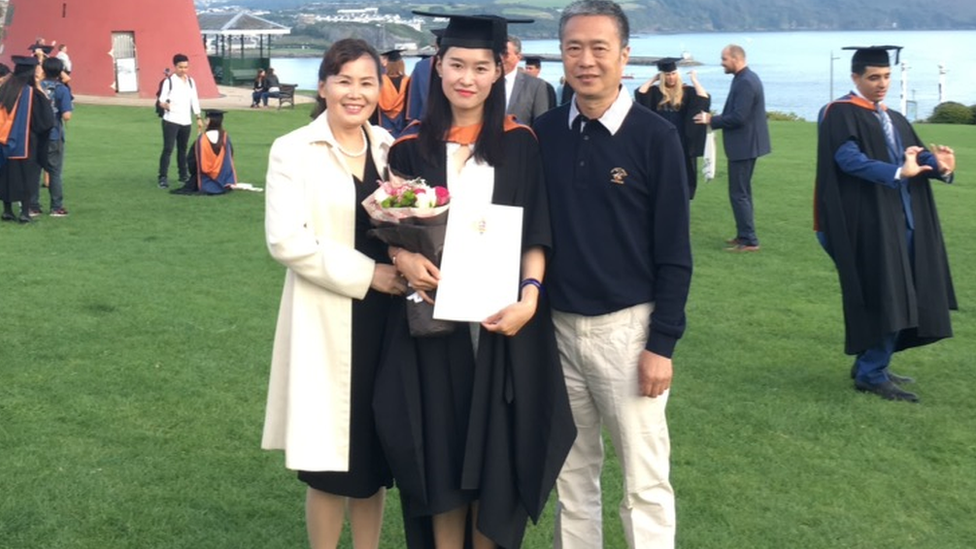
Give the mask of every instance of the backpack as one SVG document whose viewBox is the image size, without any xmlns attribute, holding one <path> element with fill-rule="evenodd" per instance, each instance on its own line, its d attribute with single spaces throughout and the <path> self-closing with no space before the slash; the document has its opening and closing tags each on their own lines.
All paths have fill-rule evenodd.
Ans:
<svg viewBox="0 0 976 549">
<path fill-rule="evenodd" d="M 164 83 L 168 82 L 170 91 L 172 90 L 172 84 L 170 78 L 174 75 L 169 75 L 160 81 L 158 87 L 156 94 L 155 111 L 158 117 L 162 118 L 165 115 L 166 111 L 162 106 L 159 99 L 163 90 Z M 194 82 L 192 77 L 188 77 L 189 85 L 192 90 L 194 87 Z"/>
<path fill-rule="evenodd" d="M 50 102 L 51 106 L 56 122 L 60 124 L 60 113 L 59 106 L 56 100 L 56 93 L 58 89 L 64 87 L 62 83 L 45 79 L 41 83 L 41 88 Z"/>
</svg>

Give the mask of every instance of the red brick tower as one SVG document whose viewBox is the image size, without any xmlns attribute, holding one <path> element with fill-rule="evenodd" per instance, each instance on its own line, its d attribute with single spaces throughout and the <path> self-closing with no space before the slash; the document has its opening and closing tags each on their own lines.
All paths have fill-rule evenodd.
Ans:
<svg viewBox="0 0 976 549">
<path fill-rule="evenodd" d="M 209 65 L 192 0 L 10 0 L 6 20 L 7 25 L 0 56 L 0 60 L 11 66 L 11 55 L 28 55 L 28 48 L 39 35 L 49 43 L 65 44 L 73 66 L 71 86 L 75 94 L 103 96 L 110 96 L 120 92 L 137 93 L 142 97 L 154 97 L 165 68 L 172 66 L 172 55 L 182 53 L 190 58 L 190 71 L 201 98 L 215 98 L 218 93 Z"/>
</svg>

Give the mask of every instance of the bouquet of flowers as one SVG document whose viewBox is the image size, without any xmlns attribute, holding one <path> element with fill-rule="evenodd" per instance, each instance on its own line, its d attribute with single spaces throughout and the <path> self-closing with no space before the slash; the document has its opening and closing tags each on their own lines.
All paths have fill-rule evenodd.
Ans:
<svg viewBox="0 0 976 549">
<path fill-rule="evenodd" d="M 439 265 L 444 243 L 450 196 L 445 187 L 429 187 L 422 178 L 406 179 L 391 174 L 390 181 L 379 181 L 379 188 L 362 202 L 375 227 L 368 233 L 389 245 L 399 247 L 411 252 L 422 254 L 434 264 Z M 423 300 L 418 293 L 407 295 L 407 316 L 411 335 L 415 337 L 441 336 L 453 332 L 455 323 L 433 319 L 433 306 Z"/>
</svg>

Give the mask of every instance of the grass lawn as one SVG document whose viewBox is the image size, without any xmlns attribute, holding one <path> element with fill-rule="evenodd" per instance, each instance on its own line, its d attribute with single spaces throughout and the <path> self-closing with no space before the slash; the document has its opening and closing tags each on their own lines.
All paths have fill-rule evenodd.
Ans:
<svg viewBox="0 0 976 549">
<path fill-rule="evenodd" d="M 283 269 L 269 258 L 263 241 L 263 194 L 240 192 L 213 198 L 173 196 L 155 187 L 160 140 L 159 120 L 149 108 L 80 106 L 70 126 L 65 169 L 67 219 L 43 218 L 28 226 L 3 223 L 0 232 L 0 549 L 293 548 L 304 546 L 303 487 L 283 466 L 282 455 L 259 450 L 269 360 Z M 774 154 L 759 161 L 753 187 L 762 252 L 744 255 L 723 253 L 723 240 L 734 235 L 722 160 L 717 180 L 701 186 L 692 207 L 695 272 L 688 310 L 689 326 L 675 356 L 676 376 L 669 406 L 673 450 L 672 477 L 678 501 L 678 546 L 685 549 L 880 548 L 967 549 L 976 545 L 976 400 L 971 379 L 976 336 L 973 235 L 976 231 L 976 126 L 917 126 L 924 139 L 953 145 L 960 163 L 955 186 L 935 185 L 961 310 L 953 315 L 956 338 L 896 356 L 895 371 L 916 377 L 921 404 L 893 403 L 853 392 L 847 373 L 852 359 L 842 354 L 843 335 L 838 282 L 831 263 L 816 243 L 810 228 L 815 135 L 813 123 L 772 123 Z M 262 186 L 272 139 L 308 121 L 306 108 L 293 111 L 235 111 L 226 116 L 241 180 Z M 625 547 L 616 515 L 620 472 L 610 459 L 605 474 L 607 548 Z M 396 492 L 388 500 L 382 547 L 403 547 Z M 551 547 L 552 504 L 540 525 L 528 530 L 524 548 Z"/>
</svg>

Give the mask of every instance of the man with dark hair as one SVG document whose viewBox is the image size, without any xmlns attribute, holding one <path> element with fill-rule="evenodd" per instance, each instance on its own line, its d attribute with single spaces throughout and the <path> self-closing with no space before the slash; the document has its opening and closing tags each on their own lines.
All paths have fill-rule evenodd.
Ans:
<svg viewBox="0 0 976 549">
<path fill-rule="evenodd" d="M 515 115 L 517 122 L 530 126 L 535 120 L 549 109 L 549 102 L 545 86 L 543 81 L 520 70 L 518 66 L 522 58 L 521 49 L 521 40 L 514 36 L 508 36 L 507 48 L 502 57 L 506 94 L 506 113 Z"/>
<path fill-rule="evenodd" d="M 525 73 L 532 76 L 540 79 L 545 84 L 549 103 L 547 110 L 553 108 L 557 105 L 556 92 L 552 85 L 547 81 L 540 77 L 542 61 L 541 57 L 535 56 L 524 56 L 525 64 Z"/>
<path fill-rule="evenodd" d="M 174 72 L 165 79 L 161 87 L 159 98 L 159 105 L 164 111 L 162 119 L 163 149 L 160 158 L 158 182 L 160 188 L 169 188 L 167 173 L 175 144 L 180 181 L 185 183 L 189 177 L 187 166 L 186 155 L 194 115 L 196 119 L 199 133 L 203 128 L 203 124 L 198 96 L 194 81 L 189 75 L 189 58 L 183 54 L 176 54 L 173 58 Z"/>
<path fill-rule="evenodd" d="M 744 50 L 738 45 L 731 44 L 722 50 L 721 61 L 725 73 L 734 75 L 722 114 L 714 116 L 707 112 L 699 113 L 694 119 L 696 123 L 710 125 L 711 129 L 723 129 L 723 143 L 728 162 L 729 196 L 737 230 L 737 235 L 725 242 L 731 246 L 726 249 L 732 252 L 754 252 L 760 249 L 755 227 L 751 182 L 757 158 L 771 152 L 770 138 L 766 116 L 763 86 L 758 76 L 748 68 Z"/>
<path fill-rule="evenodd" d="M 669 479 L 670 444 L 665 413 L 673 373 L 671 356 L 685 328 L 685 310 L 692 270 L 689 230 L 689 205 L 682 146 L 675 126 L 634 101 L 620 82 L 629 57 L 629 21 L 620 6 L 609 0 L 579 0 L 564 8 L 560 22 L 560 48 L 567 81 L 575 91 L 575 100 L 547 112 L 533 126 L 540 140 L 554 242 L 546 280 L 567 389 L 578 434 L 557 480 L 558 501 L 554 547 L 561 549 L 603 548 L 600 476 L 604 458 L 601 427 L 607 427 L 623 472 L 623 497 L 620 514 L 628 547 L 664 549 L 674 546 L 675 526 L 674 494 Z"/>
<path fill-rule="evenodd" d="M 934 144 L 928 151 L 904 116 L 882 104 L 892 80 L 888 50 L 895 50 L 896 61 L 900 46 L 875 46 L 856 49 L 852 59 L 852 79 L 856 90 L 822 108 L 819 118 L 815 212 L 815 227 L 819 240 L 836 265 L 840 280 L 846 331 L 845 352 L 857 356 L 850 373 L 857 391 L 872 393 L 889 400 L 918 402 L 917 395 L 902 388 L 913 379 L 892 373 L 888 366 L 894 352 L 931 343 L 952 335 L 949 310 L 957 307 L 940 225 L 930 184 L 932 177 L 951 184 L 955 167 L 954 151 L 948 147 Z"/>
<path fill-rule="evenodd" d="M 54 126 L 50 132 L 47 144 L 47 161 L 44 167 L 47 172 L 49 180 L 50 208 L 50 217 L 66 217 L 69 213 L 63 206 L 63 180 L 62 176 L 66 136 L 65 124 L 72 118 L 73 107 L 71 94 L 69 90 L 61 81 L 61 76 L 64 69 L 63 62 L 55 57 L 48 57 L 42 64 L 45 78 L 40 82 L 40 86 L 51 103 L 54 117 Z M 37 202 L 31 205 L 33 211 L 40 212 L 39 196 L 35 194 Z"/>
</svg>

